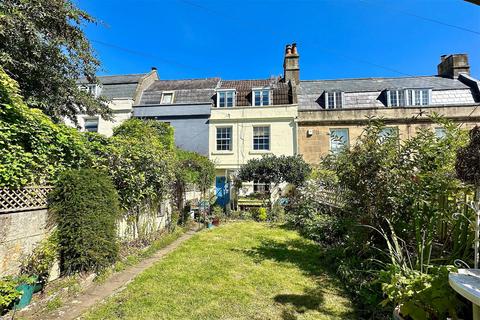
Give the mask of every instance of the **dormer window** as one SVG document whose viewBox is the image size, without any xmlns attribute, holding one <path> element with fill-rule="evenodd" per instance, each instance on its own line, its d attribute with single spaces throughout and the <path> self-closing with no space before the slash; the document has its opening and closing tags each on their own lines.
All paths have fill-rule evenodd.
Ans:
<svg viewBox="0 0 480 320">
<path fill-rule="evenodd" d="M 271 93 L 270 89 L 264 89 L 266 88 L 262 89 L 253 89 L 252 91 L 253 101 L 253 105 L 256 106 L 266 106 L 271 104 Z"/>
<path fill-rule="evenodd" d="M 95 98 L 99 96 L 100 92 L 100 86 L 97 84 L 83 84 L 78 88 L 83 91 L 88 93 L 95 97 Z"/>
<path fill-rule="evenodd" d="M 339 91 L 334 91 L 336 92 L 325 92 L 324 97 L 325 95 L 325 105 L 326 109 L 339 109 L 343 107 L 343 92 Z"/>
<path fill-rule="evenodd" d="M 391 107 L 416 106 L 419 105 L 430 105 L 430 89 L 400 89 L 396 90 L 387 90 L 387 105 Z"/>
<path fill-rule="evenodd" d="M 387 100 L 388 106 L 394 107 L 398 107 L 405 106 L 406 104 L 405 94 L 405 90 L 401 89 L 403 90 L 391 90 L 387 91 Z"/>
<path fill-rule="evenodd" d="M 161 104 L 171 104 L 173 103 L 174 93 L 175 92 L 163 92 L 161 98 Z"/>
<path fill-rule="evenodd" d="M 406 91 L 409 97 L 409 105 L 429 105 L 430 103 L 430 90 L 428 89 L 410 89 Z"/>
<path fill-rule="evenodd" d="M 226 107 L 233 107 L 235 104 L 235 91 L 236 90 L 233 89 L 229 90 L 225 90 L 217 91 L 217 107 L 223 108 Z"/>
</svg>

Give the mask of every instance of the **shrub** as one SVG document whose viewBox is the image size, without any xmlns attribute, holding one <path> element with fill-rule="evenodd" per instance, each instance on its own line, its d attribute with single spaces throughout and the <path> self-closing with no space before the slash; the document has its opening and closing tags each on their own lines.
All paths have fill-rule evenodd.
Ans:
<svg viewBox="0 0 480 320">
<path fill-rule="evenodd" d="M 353 146 L 335 155 L 328 156 L 311 176 L 311 180 L 295 191 L 288 206 L 288 220 L 310 238 L 328 245 L 337 255 L 331 265 L 337 267 L 336 271 L 345 282 L 348 289 L 357 299 L 359 307 L 367 318 L 381 318 L 378 302 L 383 292 L 377 275 L 395 254 L 385 255 L 385 251 L 392 247 L 385 242 L 386 237 L 379 230 L 391 230 L 403 243 L 409 261 L 416 261 L 403 276 L 408 278 L 399 290 L 411 289 L 409 282 L 421 291 L 410 299 L 428 304 L 421 288 L 431 286 L 431 274 L 424 275 L 425 271 L 421 266 L 431 265 L 428 259 L 441 268 L 457 259 L 464 259 L 470 264 L 473 237 L 468 221 L 474 213 L 466 204 L 472 199 L 473 191 L 454 178 L 456 150 L 466 144 L 466 134 L 458 126 L 434 115 L 431 118 L 445 128 L 446 136 L 440 139 L 428 128 L 421 129 L 412 137 L 399 142 L 397 135 L 382 138 L 383 126 L 382 121 L 373 120 Z M 476 180 L 465 161 L 456 164 L 459 176 L 467 176 L 466 181 L 470 182 Z M 459 155 L 466 154 L 469 161 L 477 159 L 474 151 L 463 148 Z M 397 294 L 389 291 L 393 298 L 384 302 L 393 308 L 393 303 L 400 303 Z M 333 208 L 321 203 L 338 203 L 341 208 Z M 471 137 L 480 141 L 478 133 L 472 132 Z M 325 189 L 335 192 L 326 194 Z M 460 212 L 463 218 L 456 219 Z M 385 285 L 384 290 L 392 289 Z"/>
<path fill-rule="evenodd" d="M 211 215 L 216 218 L 223 219 L 225 217 L 224 210 L 219 206 L 217 205 L 215 205 L 211 207 Z"/>
<path fill-rule="evenodd" d="M 174 179 L 174 154 L 169 145 L 170 137 L 163 137 L 164 130 L 160 130 L 155 121 L 143 121 L 139 119 L 131 119 L 124 122 L 114 130 L 114 135 L 110 140 L 107 156 L 108 170 L 118 191 L 122 207 L 133 238 L 149 237 L 141 231 L 149 230 L 142 225 L 141 216 L 153 215 L 170 192 L 171 183 Z M 151 219 L 146 223 L 153 223 Z M 172 133 L 171 130 L 165 130 Z"/>
<path fill-rule="evenodd" d="M 263 207 L 260 207 L 257 212 L 256 220 L 262 222 L 266 221 L 267 219 L 267 209 Z"/>
<path fill-rule="evenodd" d="M 276 201 L 268 212 L 268 220 L 269 220 L 273 222 L 277 222 L 282 223 L 280 222 L 285 222 L 286 218 L 285 217 L 285 212 L 284 207 L 279 203 L 277 202 Z"/>
<path fill-rule="evenodd" d="M 430 267 L 427 272 L 422 272 L 410 269 L 402 270 L 392 265 L 387 271 L 380 272 L 383 281 L 382 288 L 387 296 L 383 303 L 385 305 L 391 302 L 400 306 L 400 311 L 403 317 L 409 317 L 414 320 L 458 318 L 457 311 L 462 304 L 449 284 L 448 278 L 449 272 L 453 272 L 457 270 L 452 266 L 444 266 Z"/>
<path fill-rule="evenodd" d="M 44 283 L 48 280 L 49 274 L 54 264 L 58 257 L 58 232 L 54 231 L 49 237 L 41 241 L 37 247 L 33 251 L 22 263 L 20 273 L 26 275 L 34 275 L 38 277 L 38 281 Z"/>
<path fill-rule="evenodd" d="M 16 299 L 21 298 L 21 293 L 15 289 L 18 284 L 17 281 L 13 280 L 11 277 L 7 277 L 0 280 L 0 315 L 1 315 L 11 308 Z"/>
<path fill-rule="evenodd" d="M 116 260 L 118 251 L 116 225 L 119 214 L 119 205 L 117 193 L 110 178 L 102 171 L 91 169 L 70 170 L 62 174 L 49 198 L 51 208 L 54 213 L 58 226 L 60 261 L 61 273 L 66 274 L 85 271 L 96 271 L 111 264 Z"/>
</svg>

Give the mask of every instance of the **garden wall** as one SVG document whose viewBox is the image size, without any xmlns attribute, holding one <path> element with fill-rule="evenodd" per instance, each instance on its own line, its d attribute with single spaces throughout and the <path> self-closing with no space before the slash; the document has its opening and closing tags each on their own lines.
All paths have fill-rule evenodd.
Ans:
<svg viewBox="0 0 480 320">
<path fill-rule="evenodd" d="M 25 188 L 14 190 L 4 189 L 0 189 L 0 277 L 7 275 L 14 275 L 19 272 L 20 262 L 22 258 L 28 256 L 40 241 L 44 239 L 54 227 L 49 216 L 47 208 L 47 194 L 51 188 L 49 187 L 37 187 L 33 188 Z M 138 222 L 143 234 L 149 234 L 166 228 L 171 223 L 171 214 L 172 210 L 168 201 L 165 201 L 156 212 L 142 214 Z M 118 222 L 118 234 L 120 239 L 129 241 L 133 239 L 132 234 L 125 219 Z M 51 273 L 50 280 L 56 279 L 59 275 L 58 265 L 57 263 Z"/>
<path fill-rule="evenodd" d="M 47 236 L 49 228 L 48 223 L 48 216 L 47 209 L 40 209 L 0 214 L 0 276 L 17 274 L 19 268 L 21 259 L 31 253 L 37 244 L 39 242 Z"/>
<path fill-rule="evenodd" d="M 139 220 L 139 230 L 140 234 L 148 235 L 165 228 L 170 224 L 171 220 L 171 216 L 172 210 L 170 205 L 168 201 L 165 201 L 160 207 L 157 212 L 146 212 L 140 215 Z M 120 239 L 125 240 L 133 240 L 139 236 L 136 231 L 132 229 L 132 225 L 124 218 L 118 222 L 118 235 Z"/>
</svg>

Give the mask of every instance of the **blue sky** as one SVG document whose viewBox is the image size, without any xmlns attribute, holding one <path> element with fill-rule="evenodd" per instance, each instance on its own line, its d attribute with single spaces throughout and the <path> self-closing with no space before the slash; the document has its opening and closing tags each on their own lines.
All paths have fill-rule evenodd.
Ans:
<svg viewBox="0 0 480 320">
<path fill-rule="evenodd" d="M 102 22 L 87 27 L 86 32 L 103 64 L 102 74 L 140 73 L 149 71 L 152 66 L 156 66 L 161 79 L 198 78 L 217 76 L 227 79 L 240 79 L 263 78 L 282 74 L 283 54 L 286 43 L 296 42 L 299 48 L 301 79 L 324 79 L 418 75 L 436 75 L 436 67 L 442 54 L 457 53 L 468 53 L 473 75 L 480 79 L 480 7 L 460 0 L 400 1 L 350 0 L 322 1 L 266 0 L 261 1 L 197 0 L 109 0 L 94 1 L 77 0 L 79 6 Z M 471 32 L 444 25 L 449 24 L 475 31 Z M 436 23 L 430 20 L 440 21 L 446 24 Z"/>
</svg>

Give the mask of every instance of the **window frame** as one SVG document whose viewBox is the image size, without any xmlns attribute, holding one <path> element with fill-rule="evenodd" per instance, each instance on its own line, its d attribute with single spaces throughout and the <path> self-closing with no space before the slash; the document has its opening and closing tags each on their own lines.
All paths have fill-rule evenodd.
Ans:
<svg viewBox="0 0 480 320">
<path fill-rule="evenodd" d="M 169 104 L 173 104 L 174 102 L 175 92 L 173 91 L 163 91 L 161 96 L 160 103 L 160 104 L 164 104 L 168 105 Z M 167 95 L 171 95 L 171 99 L 168 103 L 164 101 L 164 97 Z"/>
<path fill-rule="evenodd" d="M 256 125 L 252 126 L 252 149 L 254 152 L 271 151 L 271 126 L 266 124 L 267 125 Z M 257 128 L 267 128 L 268 130 L 268 149 L 255 149 L 255 129 L 259 129 Z M 259 138 L 258 138 L 256 139 L 261 139 Z M 264 142 L 263 145 L 265 144 Z"/>
<path fill-rule="evenodd" d="M 425 88 L 413 88 L 409 89 L 406 89 L 408 97 L 408 105 L 411 106 L 423 106 L 430 105 L 431 103 L 431 89 Z M 416 103 L 417 98 L 416 93 L 418 92 L 419 94 L 419 104 Z M 423 103 L 425 99 L 424 100 L 424 95 L 426 91 L 427 98 L 426 99 L 426 103 Z"/>
<path fill-rule="evenodd" d="M 272 91 L 270 87 L 266 87 L 262 88 L 253 88 L 252 91 L 252 106 L 259 107 L 264 106 L 268 106 L 272 105 Z M 256 104 L 255 93 L 258 92 L 260 93 L 260 104 L 258 105 Z M 268 104 L 264 104 L 264 92 L 268 92 Z"/>
<path fill-rule="evenodd" d="M 236 90 L 234 89 L 222 89 L 215 91 L 217 92 L 216 107 L 219 108 L 231 108 L 236 106 Z M 232 105 L 230 106 L 228 106 L 227 99 L 227 93 L 232 93 Z M 220 97 L 221 93 L 224 93 L 225 95 L 225 105 L 223 106 L 220 105 Z"/>
<path fill-rule="evenodd" d="M 233 126 L 218 126 L 216 127 L 215 128 L 215 150 L 218 152 L 229 152 L 233 151 Z M 219 140 L 226 141 L 226 138 L 218 138 L 218 133 L 219 129 L 228 129 L 230 130 L 229 145 L 229 149 L 219 149 Z"/>
<path fill-rule="evenodd" d="M 271 184 L 259 182 L 258 180 L 254 180 L 253 183 L 253 193 L 256 193 L 265 194 L 269 193 L 271 188 Z M 258 188 L 262 189 L 263 187 L 263 190 L 258 190 Z"/>
<path fill-rule="evenodd" d="M 346 130 L 347 136 L 347 140 L 343 147 L 344 148 L 349 148 L 350 144 L 349 128 L 329 128 L 329 152 L 336 154 L 340 152 L 342 150 L 340 149 L 333 150 L 332 147 L 332 131 L 337 130 Z"/>
<path fill-rule="evenodd" d="M 399 138 L 399 130 L 398 126 L 389 126 L 387 127 L 383 127 L 381 131 L 378 134 L 378 138 L 380 142 L 381 143 L 382 143 L 387 139 L 391 137 L 390 135 L 385 135 L 382 133 L 386 130 L 391 130 L 396 137 Z"/>
<path fill-rule="evenodd" d="M 402 89 L 387 89 L 387 107 L 405 107 L 412 106 L 410 107 L 422 106 L 426 106 L 431 104 L 431 100 L 432 90 L 431 88 L 406 88 Z M 416 104 L 416 93 L 419 92 L 419 98 L 420 104 Z M 392 104 L 392 94 L 394 93 L 396 104 Z M 400 91 L 403 96 L 403 103 L 400 103 Z M 422 103 L 425 101 L 424 97 L 425 92 L 427 96 L 426 100 L 426 104 Z"/>
<path fill-rule="evenodd" d="M 344 92 L 342 91 L 324 91 L 324 99 L 325 109 L 331 110 L 338 109 L 342 109 L 344 105 Z M 329 95 L 332 95 L 333 97 L 333 107 L 330 107 L 329 100 Z M 338 102 L 337 95 L 340 94 L 340 104 L 339 106 L 337 100 Z"/>
<path fill-rule="evenodd" d="M 79 87 L 79 89 L 89 94 L 90 94 L 96 98 L 100 95 L 101 88 L 99 84 L 93 83 L 84 83 L 86 84 L 81 84 Z"/>
<path fill-rule="evenodd" d="M 445 138 L 447 132 L 445 127 L 435 127 L 434 130 L 434 132 L 436 139 L 440 140 Z M 438 133 L 442 132 L 441 133 L 441 134 Z"/>
<path fill-rule="evenodd" d="M 84 117 L 84 122 L 83 129 L 84 127 L 84 132 L 93 132 L 98 133 L 99 127 L 99 122 L 100 124 L 99 117 L 86 117 L 85 119 Z M 90 121 L 95 121 L 96 123 L 96 131 L 92 131 L 87 129 L 87 122 L 89 122 Z"/>
</svg>

